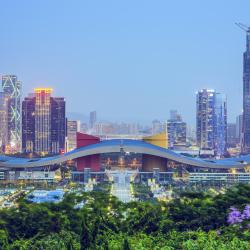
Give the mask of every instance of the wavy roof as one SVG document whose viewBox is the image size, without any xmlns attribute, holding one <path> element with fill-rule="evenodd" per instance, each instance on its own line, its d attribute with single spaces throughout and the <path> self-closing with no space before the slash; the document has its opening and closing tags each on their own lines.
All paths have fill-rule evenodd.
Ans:
<svg viewBox="0 0 250 250">
<path fill-rule="evenodd" d="M 219 169 L 236 168 L 242 168 L 247 167 L 250 163 L 250 155 L 240 157 L 230 158 L 218 160 L 209 160 L 184 156 L 167 149 L 162 148 L 143 141 L 138 140 L 120 139 L 115 139 L 113 140 L 109 140 L 79 148 L 61 155 L 51 157 L 39 158 L 32 158 L 32 159 L 12 157 L 1 155 L 0 158 L 0 167 L 11 168 L 29 168 L 40 167 L 63 163 L 68 160 L 76 159 L 80 157 L 97 154 L 110 153 L 120 152 L 121 146 L 125 152 L 133 152 L 157 156 L 173 160 L 181 163 L 204 168 L 215 168 Z"/>
</svg>

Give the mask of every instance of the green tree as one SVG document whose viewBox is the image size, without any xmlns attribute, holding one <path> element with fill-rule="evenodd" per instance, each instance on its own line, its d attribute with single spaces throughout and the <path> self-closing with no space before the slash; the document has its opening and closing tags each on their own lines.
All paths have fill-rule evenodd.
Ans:
<svg viewBox="0 0 250 250">
<path fill-rule="evenodd" d="M 0 230 L 0 249 L 4 250 L 8 250 L 9 248 L 8 240 L 8 236 L 5 230 Z"/>
<path fill-rule="evenodd" d="M 131 250 L 127 237 L 126 237 L 123 242 L 122 249 L 123 250 Z"/>
<path fill-rule="evenodd" d="M 80 239 L 81 249 L 81 250 L 88 249 L 91 245 L 92 241 L 91 240 L 91 236 L 90 231 L 86 224 L 86 220 L 85 217 L 83 217 L 82 222 L 82 230 Z"/>
</svg>

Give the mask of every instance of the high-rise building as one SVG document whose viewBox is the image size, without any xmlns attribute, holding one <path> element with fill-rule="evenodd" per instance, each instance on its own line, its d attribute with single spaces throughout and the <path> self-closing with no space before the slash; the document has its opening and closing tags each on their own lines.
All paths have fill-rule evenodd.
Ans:
<svg viewBox="0 0 250 250">
<path fill-rule="evenodd" d="M 8 143 L 11 148 L 11 152 L 19 152 L 21 149 L 21 83 L 22 82 L 18 81 L 17 76 L 13 75 L 3 75 L 2 78 L 2 84 L 3 92 L 7 95 L 9 96 L 8 107 Z"/>
<path fill-rule="evenodd" d="M 35 152 L 41 154 L 56 154 L 64 151 L 65 149 L 66 124 L 65 117 L 65 102 L 64 98 L 51 97 L 52 89 L 48 88 L 36 88 L 34 94 L 29 96 L 24 99 L 22 109 L 22 146 L 23 152 Z"/>
<path fill-rule="evenodd" d="M 35 106 L 36 100 L 35 95 L 30 94 L 30 95 L 23 100 L 22 105 L 22 151 L 26 153 L 36 152 L 35 151 Z"/>
<path fill-rule="evenodd" d="M 228 123 L 227 126 L 227 146 L 230 147 L 235 147 L 237 143 L 236 130 L 236 123 Z"/>
<path fill-rule="evenodd" d="M 245 153 L 250 153 L 250 26 L 246 31 L 246 50 L 243 55 L 243 129 L 243 135 L 242 152 Z"/>
<path fill-rule="evenodd" d="M 45 88 L 38 88 L 36 89 L 35 90 L 35 152 L 40 153 L 44 152 L 43 153 L 47 154 L 51 152 L 51 117 L 52 119 L 51 112 L 51 97 L 52 89 L 48 88 L 44 89 Z"/>
<path fill-rule="evenodd" d="M 210 149 L 210 150 L 214 149 L 214 110 L 215 94 L 214 90 L 210 90 L 204 89 L 200 91 L 199 91 L 196 96 L 196 133 L 197 145 L 202 149 Z"/>
<path fill-rule="evenodd" d="M 215 154 L 218 156 L 222 156 L 225 154 L 227 146 L 226 147 L 227 137 L 227 104 L 226 95 L 224 94 L 219 93 L 215 93 L 215 112 L 214 128 L 215 126 L 214 135 L 214 144 Z"/>
<path fill-rule="evenodd" d="M 182 121 L 182 119 L 181 115 L 179 115 L 177 111 L 170 110 L 170 118 L 167 122 L 168 141 L 168 146 L 171 148 L 178 146 L 185 146 L 186 144 L 186 139 L 187 127 L 186 123 Z"/>
<path fill-rule="evenodd" d="M 68 120 L 67 123 L 67 139 L 68 143 L 67 147 L 67 151 L 70 151 L 76 148 L 77 146 L 77 136 L 76 138 L 77 132 L 80 132 L 80 121 L 72 121 Z"/>
<path fill-rule="evenodd" d="M 55 154 L 57 153 L 61 153 L 65 152 L 65 147 L 66 127 L 66 116 L 65 118 L 66 111 L 66 107 L 65 99 L 61 97 L 51 97 L 51 153 Z"/>
<path fill-rule="evenodd" d="M 92 111 L 91 113 L 90 111 L 89 123 L 90 129 L 93 129 L 94 128 L 97 121 L 97 115 L 96 111 Z"/>
<path fill-rule="evenodd" d="M 203 89 L 197 93 L 196 98 L 197 113 L 196 114 L 196 134 L 197 144 L 201 150 L 214 150 L 216 155 L 221 156 L 225 153 L 226 149 L 227 125 L 227 116 L 226 99 L 225 95 L 216 92 L 213 90 Z"/>
<path fill-rule="evenodd" d="M 8 106 L 9 96 L 4 93 L 5 92 L 0 92 L 0 151 L 1 153 L 5 153 L 6 151 L 6 147 L 8 143 Z"/>
<path fill-rule="evenodd" d="M 237 143 L 240 143 L 241 146 L 243 138 L 243 133 L 242 129 L 243 125 L 243 114 L 241 114 L 237 116 L 236 119 L 236 133 Z"/>
</svg>

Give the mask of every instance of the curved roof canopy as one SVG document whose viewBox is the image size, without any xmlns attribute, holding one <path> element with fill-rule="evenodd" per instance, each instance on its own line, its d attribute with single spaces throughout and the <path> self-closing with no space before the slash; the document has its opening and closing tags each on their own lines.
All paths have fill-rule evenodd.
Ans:
<svg viewBox="0 0 250 250">
<path fill-rule="evenodd" d="M 97 154 L 111 153 L 120 152 L 121 148 L 126 152 L 132 152 L 146 154 L 150 155 L 157 156 L 175 161 L 181 163 L 198 167 L 205 168 L 227 169 L 230 168 L 242 168 L 246 167 L 250 165 L 250 155 L 245 156 L 226 159 L 218 160 L 208 160 L 197 158 L 188 157 L 174 152 L 170 150 L 159 147 L 146 142 L 137 140 L 119 139 L 111 140 L 102 141 L 98 143 L 82 147 L 69 152 L 64 154 L 51 157 L 41 158 L 34 158 L 30 159 L 5 156 L 4 155 L 0 156 L 0 167 L 9 168 L 30 168 L 48 166 L 58 164 L 81 157 Z"/>
</svg>

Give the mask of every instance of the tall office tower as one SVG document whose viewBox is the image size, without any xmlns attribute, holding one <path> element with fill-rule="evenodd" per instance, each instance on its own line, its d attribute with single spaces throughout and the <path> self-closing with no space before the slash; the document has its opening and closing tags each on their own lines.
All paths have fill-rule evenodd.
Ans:
<svg viewBox="0 0 250 250">
<path fill-rule="evenodd" d="M 214 150 L 216 155 L 221 156 L 225 153 L 226 149 L 227 123 L 227 116 L 226 99 L 225 95 L 216 92 L 213 90 L 203 89 L 197 93 L 196 98 L 196 105 L 197 109 L 196 118 L 196 134 L 197 144 L 201 150 Z"/>
<path fill-rule="evenodd" d="M 237 143 L 240 143 L 240 145 L 242 144 L 243 136 L 242 130 L 243 124 L 243 114 L 241 114 L 237 116 L 236 119 L 236 133 Z"/>
<path fill-rule="evenodd" d="M 23 102 L 22 113 L 22 144 L 23 152 L 35 152 L 41 154 L 56 154 L 64 151 L 65 149 L 66 123 L 65 120 L 65 102 L 64 98 L 51 97 L 52 89 L 48 88 L 36 88 L 34 94 L 29 96 L 25 98 Z"/>
<path fill-rule="evenodd" d="M 237 143 L 236 130 L 236 123 L 228 123 L 227 126 L 227 146 L 230 147 L 235 147 Z"/>
<path fill-rule="evenodd" d="M 226 144 L 227 140 L 227 104 L 226 95 L 224 94 L 219 93 L 215 93 L 215 122 L 214 127 L 215 125 L 214 136 L 214 144 L 215 154 L 218 156 L 222 156 L 225 154 L 227 146 Z"/>
<path fill-rule="evenodd" d="M 9 97 L 4 92 L 0 92 L 0 151 L 1 153 L 5 153 L 6 152 L 6 148 L 8 141 L 8 105 Z"/>
<path fill-rule="evenodd" d="M 250 153 L 250 26 L 246 31 L 246 50 L 243 55 L 243 135 L 242 152 L 245 153 Z"/>
<path fill-rule="evenodd" d="M 39 88 L 35 89 L 35 152 L 39 153 L 43 153 L 47 154 L 51 152 L 50 146 L 51 138 L 51 97 L 52 89 L 48 88 L 44 89 L 42 88 Z"/>
<path fill-rule="evenodd" d="M 186 139 L 187 127 L 186 123 L 182 121 L 182 119 L 181 114 L 180 116 L 176 110 L 173 116 L 173 112 L 171 109 L 170 114 L 170 118 L 167 122 L 168 141 L 168 144 L 170 148 L 172 148 L 178 146 L 185 146 L 186 144 Z"/>
<path fill-rule="evenodd" d="M 215 96 L 215 92 L 216 91 L 212 90 L 202 89 L 204 90 L 199 91 L 196 96 L 196 133 L 197 145 L 202 149 L 210 149 L 210 150 L 214 149 L 214 108 Z"/>
<path fill-rule="evenodd" d="M 3 75 L 2 78 L 2 84 L 3 92 L 7 95 L 9 96 L 8 109 L 8 143 L 10 147 L 11 152 L 19 152 L 21 149 L 21 83 L 22 82 L 18 81 L 17 76 L 13 75 Z"/>
<path fill-rule="evenodd" d="M 94 128 L 97 121 L 97 115 L 96 111 L 92 111 L 91 113 L 90 111 L 89 123 L 90 129 L 93 129 Z"/>
<path fill-rule="evenodd" d="M 23 152 L 28 153 L 35 152 L 35 105 L 36 99 L 34 94 L 31 94 L 23 100 L 22 105 L 22 150 Z"/>
<path fill-rule="evenodd" d="M 51 153 L 55 154 L 60 153 L 64 153 L 65 151 L 65 147 L 66 127 L 66 120 L 65 115 L 66 111 L 65 102 L 64 98 L 60 97 L 52 97 L 51 100 Z"/>
<path fill-rule="evenodd" d="M 76 138 L 77 132 L 80 132 L 80 121 L 72 121 L 68 120 L 67 123 L 67 136 L 68 144 L 67 151 L 70 151 L 76 148 L 77 146 L 77 136 Z"/>
</svg>

